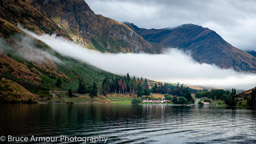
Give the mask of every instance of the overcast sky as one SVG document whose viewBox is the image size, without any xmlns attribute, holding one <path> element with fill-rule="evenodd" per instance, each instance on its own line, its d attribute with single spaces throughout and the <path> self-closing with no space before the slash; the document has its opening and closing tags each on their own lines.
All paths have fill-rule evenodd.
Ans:
<svg viewBox="0 0 256 144">
<path fill-rule="evenodd" d="M 175 27 L 179 25 L 184 24 L 191 23 L 207 27 L 215 31 L 223 37 L 227 41 L 236 47 L 245 50 L 252 49 L 256 50 L 256 1 L 254 0 L 85 0 L 96 14 L 101 14 L 119 21 L 123 22 L 125 21 L 134 23 L 140 27 L 151 28 L 156 28 Z"/>
</svg>

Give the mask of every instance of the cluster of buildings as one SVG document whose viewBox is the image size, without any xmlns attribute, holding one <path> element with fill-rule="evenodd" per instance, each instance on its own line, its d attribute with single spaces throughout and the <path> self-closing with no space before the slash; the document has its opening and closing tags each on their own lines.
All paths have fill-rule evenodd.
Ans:
<svg viewBox="0 0 256 144">
<path fill-rule="evenodd" d="M 148 100 L 143 100 L 143 103 L 170 103 L 170 101 L 168 100 L 150 100 L 146 99 Z"/>
</svg>

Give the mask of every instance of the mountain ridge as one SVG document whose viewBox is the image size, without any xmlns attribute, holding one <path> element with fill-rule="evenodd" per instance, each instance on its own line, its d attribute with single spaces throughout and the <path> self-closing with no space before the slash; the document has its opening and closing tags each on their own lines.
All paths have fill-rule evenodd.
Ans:
<svg viewBox="0 0 256 144">
<path fill-rule="evenodd" d="M 256 57 L 256 51 L 252 50 L 250 50 L 248 51 L 246 52 L 250 54 L 255 57 Z"/>
<path fill-rule="evenodd" d="M 85 1 L 81 0 L 69 1 L 71 0 L 65 1 L 57 0 L 53 1 L 33 0 L 30 4 L 37 8 L 46 15 L 53 21 L 62 29 L 67 32 L 70 37 L 76 42 L 82 45 L 92 49 L 96 49 L 102 52 L 110 52 L 114 53 L 119 52 L 135 52 L 135 53 L 143 51 L 145 52 L 154 53 L 152 46 L 139 35 L 134 32 L 134 31 L 124 24 L 109 18 L 105 17 L 101 15 L 96 15 L 90 8 Z"/>
<path fill-rule="evenodd" d="M 180 49 L 184 51 L 191 51 L 191 54 L 194 59 L 199 62 L 202 63 L 214 64 L 222 68 L 226 69 L 231 68 L 237 71 L 243 71 L 256 72 L 256 59 L 251 55 L 241 50 L 234 47 L 230 44 L 225 41 L 222 37 L 218 35 L 215 31 L 192 24 L 185 24 L 174 28 L 152 29 L 148 29 L 140 28 L 133 24 L 129 23 L 124 23 L 134 30 L 143 37 L 146 41 L 152 42 L 163 45 L 164 47 L 163 49 L 170 47 Z"/>
</svg>

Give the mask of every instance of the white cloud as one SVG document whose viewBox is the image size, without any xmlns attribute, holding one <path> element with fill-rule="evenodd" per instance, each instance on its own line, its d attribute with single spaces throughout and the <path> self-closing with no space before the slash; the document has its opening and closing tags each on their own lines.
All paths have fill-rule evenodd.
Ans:
<svg viewBox="0 0 256 144">
<path fill-rule="evenodd" d="M 22 57 L 29 61 L 38 63 L 43 64 L 47 64 L 52 63 L 52 61 L 59 64 L 64 64 L 60 59 L 50 54 L 52 52 L 46 51 L 41 49 L 36 46 L 34 41 L 31 38 L 23 35 L 17 34 L 15 35 L 10 37 L 10 40 L 11 38 L 13 42 L 11 45 L 4 39 L 0 37 L 0 54 L 4 53 L 9 54 L 17 55 Z"/>
<path fill-rule="evenodd" d="M 53 36 L 45 35 L 39 36 L 24 29 L 25 32 L 38 39 L 46 43 L 56 51 L 64 56 L 67 56 L 81 61 L 90 64 L 99 68 L 116 74 L 125 75 L 126 73 L 130 73 L 130 75 L 134 75 L 138 77 L 143 77 L 154 80 L 166 82 L 178 82 L 193 85 L 210 86 L 220 88 L 226 88 L 249 89 L 255 86 L 256 79 L 256 75 L 247 73 L 240 73 L 229 69 L 227 70 L 221 69 L 214 65 L 204 64 L 200 64 L 195 61 L 188 55 L 176 49 L 171 49 L 165 53 L 152 55 L 153 54 L 141 54 L 123 53 L 115 54 L 105 53 L 101 53 L 97 51 L 87 49 L 63 38 Z"/>
<path fill-rule="evenodd" d="M 97 14 L 101 14 L 105 16 L 110 17 L 119 21 L 126 21 L 131 22 L 141 27 L 152 28 L 156 28 L 175 27 L 182 24 L 191 23 L 201 25 L 209 28 L 215 31 L 223 37 L 227 41 L 233 45 L 241 49 L 252 49 L 256 50 L 255 42 L 256 40 L 256 28 L 255 30 L 256 22 L 256 1 L 250 0 L 224 0 L 213 0 L 209 1 L 201 0 L 178 0 L 157 0 L 159 1 L 151 0 L 125 0 L 127 1 L 119 0 L 85 0 L 89 5 Z"/>
<path fill-rule="evenodd" d="M 31 61 L 38 63 L 42 63 L 47 64 L 51 63 L 51 61 L 53 61 L 59 64 L 63 64 L 63 62 L 59 59 L 56 57 L 52 55 L 48 52 L 38 48 L 35 44 L 35 42 L 29 37 L 23 36 L 25 35 L 18 35 L 20 34 L 13 36 L 12 38 L 14 41 L 16 46 L 15 47 L 17 48 L 16 51 L 19 55 L 28 60 Z"/>
</svg>

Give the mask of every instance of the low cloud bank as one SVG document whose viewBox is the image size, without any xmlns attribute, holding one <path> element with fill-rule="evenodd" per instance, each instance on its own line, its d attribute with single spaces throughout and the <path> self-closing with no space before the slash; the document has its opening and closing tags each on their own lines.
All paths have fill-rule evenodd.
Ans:
<svg viewBox="0 0 256 144">
<path fill-rule="evenodd" d="M 48 52 L 40 49 L 36 46 L 34 41 L 29 37 L 24 36 L 20 35 L 16 35 L 11 39 L 13 39 L 15 43 L 15 47 L 17 47 L 16 51 L 19 55 L 28 60 L 31 61 L 38 63 L 43 63 L 48 64 L 52 62 L 50 61 L 53 61 L 59 64 L 63 64 L 61 60 L 60 60 L 56 57 L 52 55 Z"/>
<path fill-rule="evenodd" d="M 97 67 L 106 71 L 121 75 L 125 75 L 127 73 L 134 75 L 138 77 L 142 77 L 158 81 L 167 82 L 177 83 L 177 82 L 186 84 L 191 85 L 196 85 L 219 88 L 227 88 L 248 89 L 254 87 L 256 82 L 256 75 L 249 73 L 244 73 L 236 72 L 230 69 L 221 69 L 215 65 L 205 64 L 199 64 L 198 62 L 194 61 L 192 57 L 176 49 L 170 49 L 162 54 L 144 54 L 122 53 L 117 54 L 101 53 L 97 51 L 87 49 L 66 39 L 54 36 L 44 35 L 39 36 L 27 30 L 20 28 L 25 32 L 30 35 L 46 43 L 56 51 L 64 56 L 70 57 L 89 64 Z"/>
<path fill-rule="evenodd" d="M 23 35 L 18 34 L 11 37 L 11 38 L 14 43 L 11 44 L 11 45 L 4 39 L 0 37 L 0 54 L 5 53 L 19 56 L 29 61 L 35 62 L 41 64 L 48 64 L 52 62 L 50 61 L 54 61 L 54 62 L 59 64 L 63 64 L 63 62 L 56 57 L 51 54 L 47 51 L 45 51 L 41 49 L 36 46 L 34 41 L 29 37 L 27 37 Z"/>
</svg>

